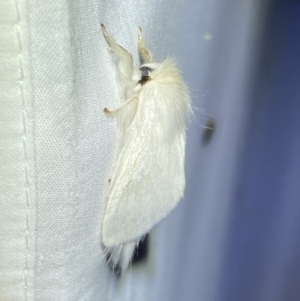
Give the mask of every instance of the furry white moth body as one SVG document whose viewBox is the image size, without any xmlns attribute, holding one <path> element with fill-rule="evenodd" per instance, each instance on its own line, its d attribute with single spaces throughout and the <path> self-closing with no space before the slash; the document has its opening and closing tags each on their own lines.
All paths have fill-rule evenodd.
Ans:
<svg viewBox="0 0 300 301">
<path fill-rule="evenodd" d="M 143 237 L 176 206 L 183 194 L 185 186 L 185 179 L 184 166 L 187 123 L 191 112 L 191 105 L 188 90 L 176 66 L 174 59 L 168 59 L 160 63 L 154 62 L 153 56 L 146 48 L 139 28 L 138 41 L 138 49 L 144 63 L 140 68 L 134 68 L 132 56 L 122 47 L 115 42 L 114 38 L 107 33 L 104 25 L 102 24 L 102 30 L 110 50 L 116 70 L 116 76 L 119 93 L 122 104 L 114 110 L 104 109 L 105 114 L 116 117 L 120 134 L 118 143 L 119 151 L 117 159 L 111 178 L 102 228 L 102 241 L 110 262 L 114 267 L 119 266 L 123 273 L 130 263 L 135 248 Z"/>
</svg>

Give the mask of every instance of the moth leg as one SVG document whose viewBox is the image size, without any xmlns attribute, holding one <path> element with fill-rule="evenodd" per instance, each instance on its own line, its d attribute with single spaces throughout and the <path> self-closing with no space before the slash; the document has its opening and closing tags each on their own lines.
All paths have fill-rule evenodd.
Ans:
<svg viewBox="0 0 300 301">
<path fill-rule="evenodd" d="M 110 51 L 112 55 L 113 61 L 116 67 L 116 75 L 118 83 L 120 97 L 124 100 L 131 96 L 134 88 L 135 84 L 133 80 L 133 59 L 131 54 L 121 46 L 117 44 L 115 40 L 112 36 L 107 33 L 105 26 L 101 24 L 103 34 L 107 42 L 109 47 L 109 51 Z"/>
<path fill-rule="evenodd" d="M 109 108 L 104 108 L 104 113 L 107 115 L 113 116 L 114 115 L 121 111 L 121 110 L 125 108 L 130 104 L 136 101 L 137 101 L 137 97 L 135 97 L 137 96 L 130 98 L 127 100 L 121 105 L 115 109 L 113 110 L 107 109 Z"/>
<path fill-rule="evenodd" d="M 153 62 L 153 56 L 151 52 L 146 48 L 144 41 L 142 37 L 142 31 L 141 27 L 139 27 L 138 34 L 138 48 L 140 56 L 141 56 L 144 63 L 149 63 Z"/>
</svg>

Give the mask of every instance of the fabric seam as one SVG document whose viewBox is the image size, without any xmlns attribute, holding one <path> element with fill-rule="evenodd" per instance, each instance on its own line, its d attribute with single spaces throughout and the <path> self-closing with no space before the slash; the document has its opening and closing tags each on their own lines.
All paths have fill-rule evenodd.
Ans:
<svg viewBox="0 0 300 301">
<path fill-rule="evenodd" d="M 26 218 L 25 241 L 25 261 L 24 282 L 24 286 L 25 300 L 28 301 L 28 272 L 29 266 L 28 268 L 29 246 L 29 173 L 27 147 L 27 136 L 26 113 L 26 107 L 24 91 L 24 76 L 22 58 L 23 58 L 22 51 L 23 53 L 23 48 L 21 36 L 21 29 L 20 22 L 21 24 L 20 8 L 17 0 L 15 2 L 17 13 L 16 33 L 17 35 L 19 50 L 18 55 L 18 59 L 20 74 L 19 84 L 20 86 L 22 106 L 22 111 L 23 133 L 22 138 L 24 151 L 24 155 L 25 161 L 24 160 L 25 180 L 26 178 L 25 186 L 26 208 Z"/>
</svg>

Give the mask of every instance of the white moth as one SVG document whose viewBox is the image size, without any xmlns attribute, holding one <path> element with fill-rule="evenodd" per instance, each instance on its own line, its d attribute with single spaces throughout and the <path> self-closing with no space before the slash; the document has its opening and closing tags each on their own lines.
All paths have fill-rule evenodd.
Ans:
<svg viewBox="0 0 300 301">
<path fill-rule="evenodd" d="M 160 63 L 155 62 L 153 56 L 147 49 L 142 38 L 140 27 L 138 35 L 138 50 L 143 62 L 140 68 L 134 68 L 132 56 L 122 47 L 116 43 L 113 37 L 108 34 L 104 25 L 102 24 L 102 30 L 109 47 L 116 70 L 117 83 L 119 90 L 119 96 L 122 102 L 120 106 L 113 110 L 105 108 L 104 112 L 108 115 L 115 116 L 119 127 L 118 158 L 111 177 L 102 230 L 102 242 L 113 267 L 119 266 L 123 273 L 130 263 L 135 248 L 143 237 L 176 206 L 183 194 L 185 186 L 185 177 L 184 168 L 187 121 L 191 112 L 191 104 L 187 88 L 176 66 L 174 59 L 168 59 Z"/>
</svg>

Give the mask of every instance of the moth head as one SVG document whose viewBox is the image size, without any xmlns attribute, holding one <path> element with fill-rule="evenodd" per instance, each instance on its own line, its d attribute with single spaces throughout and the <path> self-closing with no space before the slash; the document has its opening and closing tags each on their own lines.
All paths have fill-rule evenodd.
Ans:
<svg viewBox="0 0 300 301">
<path fill-rule="evenodd" d="M 149 81 L 150 81 L 152 77 L 150 76 L 154 73 L 157 66 L 157 64 L 155 63 L 146 63 L 148 64 L 143 64 L 139 69 L 141 73 L 139 82 L 142 86 L 143 85 Z"/>
</svg>

